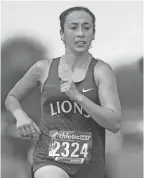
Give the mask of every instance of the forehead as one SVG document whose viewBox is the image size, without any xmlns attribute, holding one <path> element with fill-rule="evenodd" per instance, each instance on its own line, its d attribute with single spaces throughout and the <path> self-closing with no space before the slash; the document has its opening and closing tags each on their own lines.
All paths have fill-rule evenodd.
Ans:
<svg viewBox="0 0 144 178">
<path fill-rule="evenodd" d="M 90 14 L 84 11 L 80 10 L 81 11 L 74 11 L 69 13 L 66 17 L 65 22 L 66 24 L 77 23 L 88 23 L 92 24 L 93 22 L 92 23 L 92 18 Z"/>
</svg>

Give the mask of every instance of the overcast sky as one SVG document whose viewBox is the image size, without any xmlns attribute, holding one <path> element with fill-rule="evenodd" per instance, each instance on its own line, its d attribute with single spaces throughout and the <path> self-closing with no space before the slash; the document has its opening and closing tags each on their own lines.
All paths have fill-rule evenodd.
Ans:
<svg viewBox="0 0 144 178">
<path fill-rule="evenodd" d="M 88 7 L 96 16 L 96 36 L 95 40 L 92 45 L 91 53 L 96 57 L 98 57 L 107 62 L 113 65 L 116 65 L 122 63 L 131 63 L 137 59 L 138 57 L 142 56 L 142 3 L 138 2 L 74 2 L 23 2 L 2 2 L 2 42 L 13 36 L 18 35 L 22 35 L 33 37 L 37 39 L 48 48 L 51 47 L 51 56 L 55 57 L 64 54 L 64 47 L 60 39 L 59 30 L 60 30 L 59 21 L 59 16 L 62 11 L 70 7 L 78 5 Z"/>
</svg>

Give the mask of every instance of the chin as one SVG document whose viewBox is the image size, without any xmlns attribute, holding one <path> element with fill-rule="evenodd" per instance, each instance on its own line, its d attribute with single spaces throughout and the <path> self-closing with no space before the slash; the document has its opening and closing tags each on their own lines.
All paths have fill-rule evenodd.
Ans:
<svg viewBox="0 0 144 178">
<path fill-rule="evenodd" d="M 78 48 L 74 50 L 76 53 L 80 53 L 87 52 L 89 50 L 86 48 Z"/>
</svg>

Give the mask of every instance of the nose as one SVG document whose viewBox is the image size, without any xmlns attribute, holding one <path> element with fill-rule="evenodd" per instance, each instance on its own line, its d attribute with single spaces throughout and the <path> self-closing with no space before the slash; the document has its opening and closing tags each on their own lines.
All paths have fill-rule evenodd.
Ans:
<svg viewBox="0 0 144 178">
<path fill-rule="evenodd" d="M 79 27 L 77 32 L 77 36 L 80 37 L 84 37 L 84 33 L 82 28 L 80 27 Z"/>
</svg>

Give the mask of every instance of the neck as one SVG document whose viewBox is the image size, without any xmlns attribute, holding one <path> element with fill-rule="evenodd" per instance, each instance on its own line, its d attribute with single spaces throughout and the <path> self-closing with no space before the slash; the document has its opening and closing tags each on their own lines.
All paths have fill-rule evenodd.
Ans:
<svg viewBox="0 0 144 178">
<path fill-rule="evenodd" d="M 72 70 L 76 67 L 77 67 L 81 66 L 84 62 L 85 61 L 92 55 L 87 51 L 82 53 L 76 54 L 73 53 L 67 50 L 66 51 L 66 52 L 64 56 L 65 61 Z"/>
</svg>

